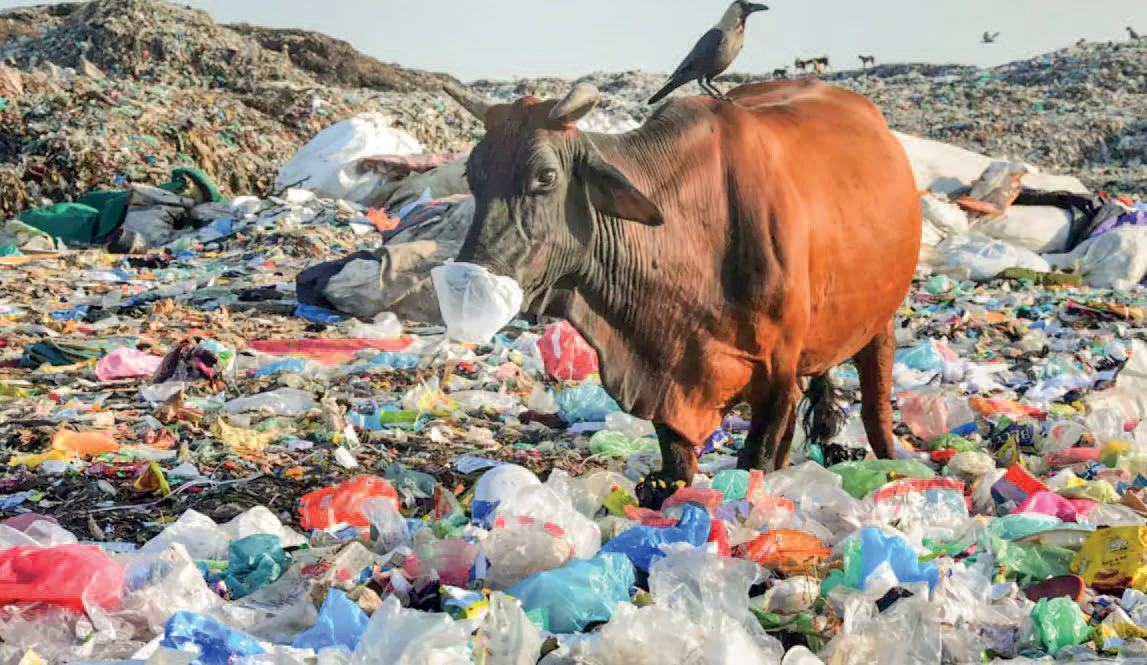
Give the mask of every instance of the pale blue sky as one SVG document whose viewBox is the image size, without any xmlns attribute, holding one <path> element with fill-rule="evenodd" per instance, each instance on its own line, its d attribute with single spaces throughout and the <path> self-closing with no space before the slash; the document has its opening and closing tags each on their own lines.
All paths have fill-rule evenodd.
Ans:
<svg viewBox="0 0 1147 665">
<path fill-rule="evenodd" d="M 244 21 L 276 27 L 296 27 L 321 31 L 346 40 L 370 55 L 406 66 L 448 72 L 464 80 L 550 75 L 574 77 L 595 71 L 641 70 L 670 72 L 705 30 L 715 22 L 729 3 L 724 0 L 454 0 L 187 0 L 186 4 L 207 10 L 219 22 Z M 828 55 L 836 69 L 855 68 L 858 53 L 874 54 L 879 62 L 935 62 L 994 65 L 1061 48 L 1081 37 L 1097 41 L 1127 39 L 1126 24 L 1147 36 L 1147 0 L 763 0 L 771 10 L 751 17 L 744 50 L 731 71 L 761 72 L 792 63 L 794 57 Z M 986 30 L 1001 32 L 997 44 L 979 44 L 979 37 Z M 9 0 L 0 6 L 45 4 L 42 0 Z"/>
</svg>

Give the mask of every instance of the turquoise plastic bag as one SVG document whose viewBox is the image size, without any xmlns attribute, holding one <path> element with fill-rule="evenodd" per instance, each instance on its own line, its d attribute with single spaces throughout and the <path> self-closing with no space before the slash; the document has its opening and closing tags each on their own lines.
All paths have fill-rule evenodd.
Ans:
<svg viewBox="0 0 1147 665">
<path fill-rule="evenodd" d="M 301 649 L 310 648 L 316 651 L 329 647 L 343 647 L 353 653 L 364 633 L 370 620 L 366 613 L 342 591 L 337 589 L 330 589 L 321 607 L 318 620 L 312 627 L 296 636 L 290 646 Z"/>
</svg>

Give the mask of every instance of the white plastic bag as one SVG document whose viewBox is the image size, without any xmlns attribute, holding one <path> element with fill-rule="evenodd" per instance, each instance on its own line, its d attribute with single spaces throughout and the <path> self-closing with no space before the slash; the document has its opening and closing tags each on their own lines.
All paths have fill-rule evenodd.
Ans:
<svg viewBox="0 0 1147 665">
<path fill-rule="evenodd" d="M 937 197 L 928 195 L 921 198 L 921 206 L 924 219 L 937 232 L 943 237 L 963 234 L 968 231 L 969 221 L 965 212 L 955 204 L 942 200 Z"/>
<path fill-rule="evenodd" d="M 467 263 L 448 262 L 431 270 L 431 276 L 437 296 L 441 313 L 450 338 L 462 342 L 478 344 L 488 344 L 497 332 L 514 318 L 520 310 L 524 293 L 513 278 L 494 275 L 481 266 Z"/>
<path fill-rule="evenodd" d="M 491 593 L 489 601 L 489 610 L 475 638 L 475 662 L 491 665 L 535 665 L 538 659 L 543 640 L 539 631 L 529 620 L 517 602 L 501 592 Z"/>
<path fill-rule="evenodd" d="M 975 280 L 985 280 L 994 278 L 1006 269 L 1015 267 L 1024 268 L 1038 272 L 1047 272 L 1051 269 L 1048 262 L 1030 250 L 1020 248 L 975 232 L 945 239 L 937 248 L 943 253 L 947 266 L 946 271 L 960 273 L 960 276 Z"/>
<path fill-rule="evenodd" d="M 1049 254 L 1044 257 L 1051 265 L 1060 268 L 1071 268 L 1082 275 L 1084 284 L 1093 288 L 1127 288 L 1142 281 L 1147 272 L 1147 226 L 1120 226 L 1081 243 L 1072 252 L 1061 254 Z"/>
<path fill-rule="evenodd" d="M 380 186 L 385 183 L 385 178 L 373 172 L 358 172 L 359 160 L 365 157 L 417 154 L 424 152 L 423 148 L 415 138 L 406 132 L 389 126 L 391 119 L 381 112 L 362 113 L 334 124 L 320 132 L 309 142 L 281 169 L 275 182 L 276 190 L 292 186 L 311 191 L 320 196 L 359 202 L 365 200 Z"/>
</svg>

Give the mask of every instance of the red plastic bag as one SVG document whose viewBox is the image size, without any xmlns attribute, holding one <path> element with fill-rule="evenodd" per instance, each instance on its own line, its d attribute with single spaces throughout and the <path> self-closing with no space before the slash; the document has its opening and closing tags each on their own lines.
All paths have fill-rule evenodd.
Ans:
<svg viewBox="0 0 1147 665">
<path fill-rule="evenodd" d="M 704 508 L 710 516 L 714 514 L 724 499 L 724 495 L 721 491 L 710 488 L 683 487 L 676 492 L 663 502 L 662 509 L 681 504 L 692 503 Z"/>
<path fill-rule="evenodd" d="M 555 380 L 583 380 L 598 371 L 598 359 L 596 351 L 585 341 L 569 322 L 564 320 L 550 326 L 538 341 L 538 346 L 546 372 Z"/>
<path fill-rule="evenodd" d="M 117 601 L 124 582 L 122 567 L 95 545 L 66 544 L 46 547 L 36 546 L 19 546 L 0 549 L 0 605 L 19 602 L 45 602 L 77 611 L 84 612 L 83 599 L 86 592 L 90 602 L 105 608 Z"/>
<path fill-rule="evenodd" d="M 400 508 L 396 490 L 388 481 L 374 477 L 361 476 L 337 485 L 313 491 L 304 495 L 299 499 L 300 525 L 307 530 L 328 528 L 336 524 L 348 524 L 363 529 L 370 528 L 370 523 L 362 511 L 362 503 L 368 498 L 383 498 L 393 500 L 396 510 Z"/>
</svg>

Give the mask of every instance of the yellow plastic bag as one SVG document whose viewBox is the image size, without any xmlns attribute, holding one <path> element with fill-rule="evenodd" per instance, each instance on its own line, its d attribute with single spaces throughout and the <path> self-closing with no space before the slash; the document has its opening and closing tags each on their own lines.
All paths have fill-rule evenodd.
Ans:
<svg viewBox="0 0 1147 665">
<path fill-rule="evenodd" d="M 1101 528 L 1091 535 L 1071 562 L 1070 570 L 1084 579 L 1088 585 L 1100 591 L 1121 591 L 1127 587 L 1147 592 L 1147 527 L 1126 526 L 1120 527 Z"/>
</svg>

